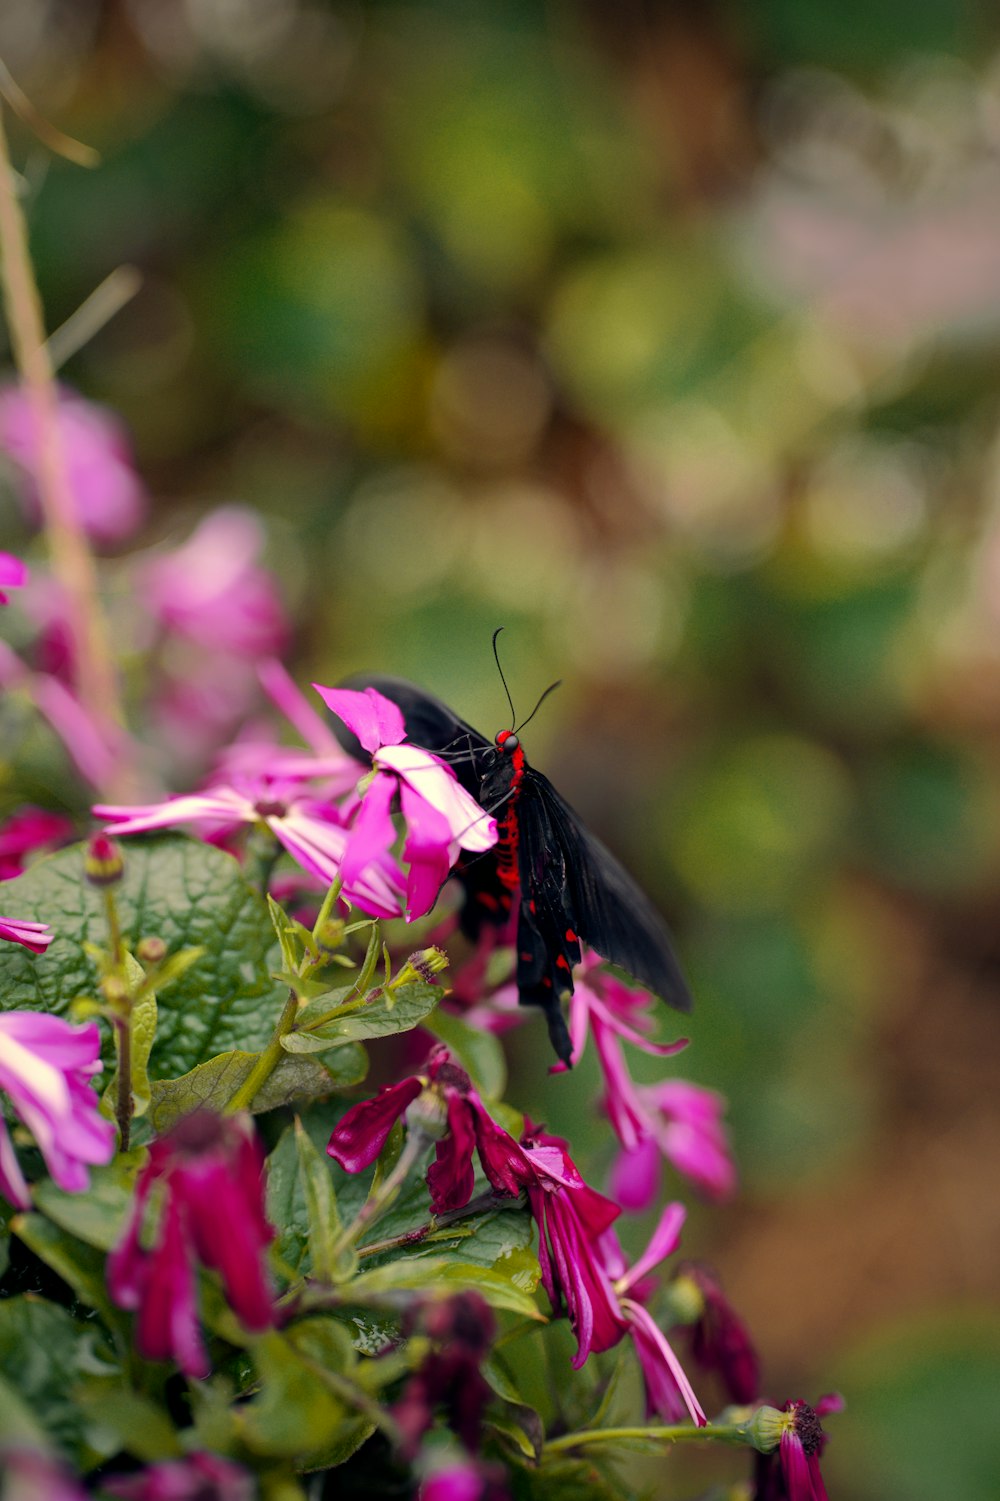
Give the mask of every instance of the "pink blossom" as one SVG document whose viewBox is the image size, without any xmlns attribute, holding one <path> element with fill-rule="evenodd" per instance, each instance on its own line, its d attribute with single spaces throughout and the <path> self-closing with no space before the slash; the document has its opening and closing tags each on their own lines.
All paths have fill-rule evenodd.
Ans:
<svg viewBox="0 0 1000 1501">
<path fill-rule="evenodd" d="M 44 952 L 52 942 L 55 936 L 48 925 L 32 921 L 6 917 L 0 917 L 0 939 L 17 943 L 37 954 Z"/>
<path fill-rule="evenodd" d="M 124 1476 L 112 1476 L 101 1481 L 101 1489 L 122 1501 L 254 1501 L 257 1491 L 255 1480 L 248 1471 L 226 1459 L 204 1451 L 196 1451 L 183 1458 L 152 1465 L 135 1474 Z"/>
<path fill-rule="evenodd" d="M 223 506 L 206 517 L 184 544 L 155 558 L 141 569 L 139 584 L 142 599 L 149 612 L 172 632 L 214 652 L 249 658 L 280 650 L 288 634 L 287 623 L 271 576 L 256 563 L 264 543 L 263 529 L 255 515 L 245 507 Z"/>
<path fill-rule="evenodd" d="M 407 830 L 402 856 L 409 866 L 405 910 L 410 921 L 429 912 L 461 850 L 479 854 L 493 847 L 497 839 L 496 823 L 459 783 L 450 767 L 425 750 L 405 743 L 405 723 L 399 707 L 370 687 L 362 692 L 314 686 L 324 701 L 373 756 L 374 778 L 365 792 L 352 831 L 344 872 L 354 873 L 390 849 L 397 835 L 389 811 L 397 795 Z"/>
<path fill-rule="evenodd" d="M 474 1188 L 473 1151 L 479 1156 L 483 1170 L 495 1191 L 515 1196 L 533 1175 L 521 1146 L 494 1122 L 464 1070 L 454 1063 L 446 1047 L 440 1046 L 431 1052 L 425 1072 L 383 1088 L 376 1096 L 353 1107 L 341 1119 L 330 1138 L 327 1151 L 349 1174 L 364 1170 L 378 1157 L 394 1124 L 425 1090 L 435 1094 L 443 1107 L 447 1128 L 435 1146 L 435 1160 L 426 1174 L 434 1213 L 460 1208 L 469 1202 Z"/>
<path fill-rule="evenodd" d="M 66 1469 L 62 1462 L 51 1453 L 39 1448 L 12 1442 L 5 1442 L 0 1449 L 0 1478 L 3 1501 L 87 1501 L 86 1493 Z"/>
<path fill-rule="evenodd" d="M 729 1197 L 736 1188 L 736 1173 L 722 1117 L 727 1105 L 723 1097 L 714 1091 L 678 1078 L 654 1084 L 632 1086 L 632 1105 L 640 1135 L 637 1142 L 620 1153 L 612 1170 L 612 1192 L 623 1206 L 636 1212 L 648 1207 L 659 1191 L 661 1157 L 668 1161 L 708 1197 L 717 1201 Z"/>
<path fill-rule="evenodd" d="M 82 776 L 97 788 L 104 785 L 112 776 L 127 747 L 126 737 L 119 727 L 96 723 L 61 679 L 44 672 L 33 673 L 5 642 L 0 641 L 0 689 L 24 693 L 49 722 Z"/>
<path fill-rule="evenodd" d="M 465 1458 L 449 1458 L 435 1467 L 426 1477 L 418 1490 L 416 1501 L 508 1501 L 509 1493 L 505 1482 L 506 1476 L 502 1466 Z"/>
<path fill-rule="evenodd" d="M 206 1377 L 210 1369 L 198 1322 L 194 1260 L 219 1271 L 229 1305 L 248 1329 L 257 1332 L 273 1325 L 274 1315 L 263 1255 L 274 1234 L 264 1215 L 263 1190 L 264 1154 L 248 1122 L 233 1118 L 223 1119 L 206 1110 L 197 1110 L 153 1143 L 137 1182 L 134 1206 L 121 1240 L 107 1259 L 108 1288 L 118 1306 L 138 1311 L 137 1347 L 145 1359 L 175 1359 L 186 1376 Z M 158 1224 L 151 1243 L 147 1236 L 147 1216 L 155 1187 L 161 1198 Z"/>
<path fill-rule="evenodd" d="M 718 1281 L 706 1267 L 690 1261 L 679 1268 L 674 1286 L 683 1286 L 685 1298 L 690 1295 L 702 1305 L 696 1320 L 683 1329 L 689 1341 L 692 1358 L 704 1369 L 718 1373 L 730 1401 L 743 1406 L 754 1402 L 760 1394 L 760 1374 L 759 1359 L 746 1327 L 726 1298 Z"/>
<path fill-rule="evenodd" d="M 472 1290 L 448 1297 L 424 1300 L 403 1319 L 403 1332 L 408 1338 L 420 1333 L 431 1346 L 417 1370 L 410 1376 L 391 1412 L 400 1434 L 400 1447 L 404 1456 L 412 1460 L 423 1437 L 432 1424 L 436 1409 L 443 1408 L 447 1423 L 469 1451 L 474 1452 L 480 1445 L 483 1412 L 493 1393 L 480 1370 L 496 1333 L 494 1316 L 484 1298 Z"/>
<path fill-rule="evenodd" d="M 828 1440 L 820 1421 L 823 1416 L 843 1409 L 843 1399 L 836 1393 L 821 1398 L 813 1407 L 801 1400 L 786 1402 L 780 1411 L 764 1408 L 755 1415 L 755 1422 L 771 1429 L 777 1424 L 780 1428 L 780 1438 L 776 1447 L 755 1456 L 754 1501 L 827 1501 L 827 1492 L 820 1470 L 820 1458 Z"/>
<path fill-rule="evenodd" d="M 28 578 L 28 571 L 26 566 L 23 562 L 7 552 L 0 551 L 0 604 L 5 604 L 9 602 L 6 591 L 12 589 L 24 587 Z"/>
<path fill-rule="evenodd" d="M 22 873 L 28 863 L 27 856 L 49 851 L 71 840 L 74 833 L 73 822 L 67 816 L 32 806 L 26 806 L 6 820 L 0 829 L 0 879 L 9 879 Z"/>
<path fill-rule="evenodd" d="M 0 1015 L 0 1086 L 31 1133 L 56 1184 L 67 1192 L 81 1192 L 89 1186 L 89 1166 L 109 1162 L 115 1147 L 115 1128 L 100 1116 L 98 1098 L 89 1081 L 101 1071 L 99 1032 L 95 1021 L 76 1027 L 58 1017 L 27 1011 L 13 1011 Z M 30 1194 L 4 1122 L 0 1115 L 0 1189 L 11 1203 L 22 1209 L 30 1208 Z"/>
<path fill-rule="evenodd" d="M 147 504 L 146 494 L 134 469 L 130 446 L 121 420 L 107 410 L 63 388 L 59 392 L 58 418 L 67 482 L 83 529 L 98 542 L 115 543 L 131 535 L 144 520 Z M 0 394 L 0 445 L 24 471 L 30 482 L 25 496 L 33 515 L 37 516 L 40 451 L 37 417 L 30 394 L 21 388 L 9 388 Z"/>
</svg>

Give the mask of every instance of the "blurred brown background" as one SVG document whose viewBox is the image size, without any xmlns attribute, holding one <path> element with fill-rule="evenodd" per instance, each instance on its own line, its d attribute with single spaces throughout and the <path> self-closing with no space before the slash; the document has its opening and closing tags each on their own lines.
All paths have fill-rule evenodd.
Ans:
<svg viewBox="0 0 1000 1501">
<path fill-rule="evenodd" d="M 529 730 L 529 754 L 626 858 L 671 916 L 698 1001 L 683 1071 L 727 1091 L 744 1192 L 735 1208 L 696 1212 L 685 1249 L 712 1257 L 759 1339 L 774 1399 L 842 1389 L 850 1402 L 826 1457 L 831 1495 L 855 1501 L 987 1501 L 998 1494 L 1000 1144 L 1000 17 L 986 0 L 709 3 L 246 0 L 4 0 L 0 56 L 41 110 L 103 153 L 94 173 L 54 160 L 14 126 L 48 324 L 55 327 L 120 263 L 140 269 L 141 291 L 65 368 L 65 379 L 126 417 L 157 506 L 143 545 L 183 534 L 204 507 L 236 499 L 259 509 L 296 633 L 292 659 L 303 682 L 369 666 L 417 678 L 490 733 L 506 721 L 488 636 L 504 622 L 506 668 L 519 709 L 557 675 L 566 683 Z M 608 1162 L 607 1129 L 589 1114 L 597 1076 L 551 1081 L 526 1041 L 510 1096 Z M 671 1463 L 649 1473 L 659 1496 L 691 1495 L 709 1471 Z"/>
</svg>

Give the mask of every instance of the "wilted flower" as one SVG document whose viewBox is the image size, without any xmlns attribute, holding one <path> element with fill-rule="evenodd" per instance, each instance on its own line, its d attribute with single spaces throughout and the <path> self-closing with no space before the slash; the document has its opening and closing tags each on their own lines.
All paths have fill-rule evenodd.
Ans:
<svg viewBox="0 0 1000 1501">
<path fill-rule="evenodd" d="M 116 415 L 62 387 L 59 392 L 58 421 L 69 492 L 75 503 L 80 525 L 96 541 L 114 543 L 132 534 L 144 519 L 147 504 L 144 489 L 135 471 L 126 431 Z M 0 446 L 18 463 L 32 481 L 26 497 L 33 513 L 38 514 L 37 491 L 40 462 L 40 448 L 37 415 L 29 392 L 13 387 L 0 393 Z"/>
<path fill-rule="evenodd" d="M 751 1404 L 759 1396 L 760 1378 L 759 1360 L 747 1329 L 726 1298 L 719 1283 L 709 1270 L 701 1264 L 689 1262 L 680 1267 L 670 1287 L 692 1305 L 693 1320 L 683 1326 L 688 1339 L 692 1358 L 704 1369 L 717 1372 L 731 1402 L 743 1405 Z"/>
<path fill-rule="evenodd" d="M 193 1260 L 219 1271 L 229 1304 L 247 1328 L 256 1332 L 272 1325 L 274 1314 L 262 1255 L 275 1233 L 265 1218 L 263 1200 L 263 1153 L 249 1123 L 198 1109 L 153 1143 L 137 1182 L 135 1203 L 122 1238 L 107 1260 L 108 1285 L 114 1301 L 124 1308 L 137 1310 L 137 1348 L 150 1361 L 174 1358 L 187 1376 L 206 1377 L 210 1369 L 198 1322 Z M 151 1240 L 147 1235 L 147 1218 L 155 1192 L 159 1200 L 158 1224 Z"/>
<path fill-rule="evenodd" d="M 492 1394 L 480 1368 L 495 1335 L 495 1322 L 488 1304 L 478 1293 L 467 1291 L 442 1300 L 424 1302 L 402 1325 L 407 1337 L 419 1332 L 432 1342 L 432 1349 L 408 1381 L 391 1412 L 401 1434 L 401 1447 L 405 1456 L 412 1459 L 438 1408 L 444 1408 L 446 1421 L 470 1452 L 479 1447 L 483 1411 Z"/>
<path fill-rule="evenodd" d="M 432 1050 L 425 1073 L 383 1088 L 376 1096 L 351 1108 L 341 1119 L 330 1138 L 327 1151 L 346 1172 L 357 1173 L 371 1164 L 381 1151 L 394 1124 L 420 1096 L 428 1094 L 437 1101 L 445 1130 L 436 1144 L 436 1157 L 427 1174 L 433 1213 L 464 1207 L 472 1196 L 474 1183 L 473 1150 L 477 1152 L 485 1174 L 496 1191 L 515 1196 L 532 1175 L 524 1152 L 513 1138 L 493 1121 L 465 1071 L 453 1062 L 447 1048 L 440 1046 Z"/>
<path fill-rule="evenodd" d="M 148 611 L 172 632 L 214 652 L 252 659 L 281 649 L 287 635 L 287 625 L 273 579 L 257 562 L 264 543 L 263 528 L 251 510 L 234 505 L 221 507 L 206 517 L 183 545 L 154 559 L 142 568 L 140 580 L 142 599 Z"/>
<path fill-rule="evenodd" d="M 820 1470 L 820 1458 L 828 1440 L 820 1421 L 823 1416 L 843 1409 L 843 1399 L 837 1394 L 827 1394 L 813 1407 L 801 1400 L 786 1402 L 780 1410 L 767 1407 L 759 1409 L 752 1420 L 758 1439 L 773 1439 L 772 1447 L 766 1452 L 758 1452 L 755 1457 L 754 1484 L 754 1501 L 827 1501 L 827 1492 Z"/>
<path fill-rule="evenodd" d="M 40 808 L 28 806 L 8 818 L 0 829 L 0 880 L 9 879 L 22 873 L 27 863 L 27 856 L 50 851 L 71 839 L 74 831 L 73 822 L 65 816 Z"/>
<path fill-rule="evenodd" d="M 100 1117 L 98 1098 L 88 1081 L 101 1070 L 99 1032 L 95 1021 L 76 1027 L 58 1017 L 25 1011 L 13 1011 L 0 1015 L 0 1085 L 20 1118 L 31 1132 L 55 1182 L 67 1192 L 81 1192 L 89 1186 L 89 1166 L 108 1162 L 115 1151 L 114 1125 Z M 11 1203 L 24 1210 L 31 1206 L 30 1194 L 3 1119 L 0 1115 L 0 1190 Z"/>
<path fill-rule="evenodd" d="M 254 1501 L 257 1489 L 254 1479 L 245 1469 L 219 1456 L 206 1452 L 195 1452 L 183 1458 L 152 1465 L 133 1475 L 110 1477 L 101 1481 L 101 1489 L 123 1501 Z"/>
<path fill-rule="evenodd" d="M 5 551 L 0 551 L 0 604 L 5 604 L 9 602 L 6 591 L 10 589 L 21 588 L 27 583 L 28 571 L 26 565 L 20 560 Z"/>
<path fill-rule="evenodd" d="M 397 835 L 389 811 L 397 793 L 407 832 L 402 856 L 409 865 L 405 909 L 410 920 L 428 913 L 460 852 L 481 853 L 497 844 L 497 824 L 458 782 L 451 768 L 427 751 L 405 743 L 405 721 L 399 707 L 372 688 L 359 691 L 314 686 L 324 701 L 372 756 L 375 775 L 367 788 L 352 827 L 349 848 L 344 861 L 345 878 L 355 875 L 390 849 Z"/>
</svg>

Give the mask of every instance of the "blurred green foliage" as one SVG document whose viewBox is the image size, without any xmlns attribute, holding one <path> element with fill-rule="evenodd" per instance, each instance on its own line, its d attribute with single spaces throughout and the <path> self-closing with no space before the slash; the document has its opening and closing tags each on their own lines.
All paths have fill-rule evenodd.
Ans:
<svg viewBox="0 0 1000 1501">
<path fill-rule="evenodd" d="M 296 624 L 298 675 L 329 681 L 364 666 L 416 677 L 488 731 L 507 713 L 487 648 L 492 627 L 506 623 L 506 666 L 519 708 L 558 675 L 567 685 L 531 727 L 530 751 L 671 912 L 698 1000 L 684 1071 L 727 1091 L 746 1192 L 737 1216 L 699 1216 L 687 1248 L 716 1256 L 773 1365 L 774 1397 L 815 1396 L 837 1376 L 852 1406 L 829 1451 L 840 1496 L 988 1495 L 971 1421 L 999 1395 L 977 1324 L 927 1324 L 918 1349 L 882 1359 L 878 1325 L 996 1299 L 984 1257 L 960 1252 L 986 1234 L 987 1212 L 931 1175 L 950 1171 L 935 1142 L 1000 1146 L 996 1096 L 997 901 L 1000 892 L 1000 524 L 997 495 L 1000 375 L 1000 92 L 995 9 L 967 0 L 682 5 L 382 3 L 81 4 L 70 36 L 18 3 L 0 21 L 0 52 L 39 105 L 103 151 L 101 169 L 86 175 L 20 139 L 33 241 L 51 324 L 60 322 L 120 262 L 135 262 L 145 278 L 137 298 L 70 361 L 65 378 L 127 416 L 158 505 L 149 544 L 185 529 L 192 508 L 235 497 L 260 508 Z M 551 1081 L 523 1036 L 513 1043 L 526 1107 L 599 1150 L 593 1077 Z M 834 1187 L 841 1207 L 823 1244 L 839 1275 L 830 1291 L 797 1249 Z M 892 1219 L 872 1211 L 871 1182 L 909 1171 L 915 1188 Z M 966 1042 L 935 1075 L 936 1040 L 944 1028 Z"/>
</svg>

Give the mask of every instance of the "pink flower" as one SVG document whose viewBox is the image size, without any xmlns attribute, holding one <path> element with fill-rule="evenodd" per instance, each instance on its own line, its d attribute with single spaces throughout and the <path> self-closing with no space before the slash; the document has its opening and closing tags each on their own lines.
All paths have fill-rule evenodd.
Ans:
<svg viewBox="0 0 1000 1501">
<path fill-rule="evenodd" d="M 440 1045 L 431 1052 L 425 1074 L 412 1076 L 382 1089 L 376 1096 L 353 1107 L 342 1118 L 332 1134 L 326 1150 L 346 1172 L 357 1173 L 370 1165 L 381 1151 L 395 1122 L 425 1090 L 436 1096 L 443 1109 L 447 1129 L 435 1146 L 435 1160 L 427 1174 L 433 1213 L 464 1207 L 470 1201 L 474 1185 L 473 1152 L 477 1152 L 484 1172 L 496 1192 L 515 1196 L 533 1175 L 524 1151 L 491 1117 L 464 1070 L 452 1062 L 448 1049 Z"/>
<path fill-rule="evenodd" d="M 255 1480 L 246 1470 L 228 1460 L 207 1452 L 196 1451 L 185 1457 L 153 1465 L 135 1474 L 109 1477 L 101 1481 L 101 1489 L 123 1501 L 254 1501 L 257 1491 Z"/>
<path fill-rule="evenodd" d="M 173 633 L 210 650 L 250 658 L 280 650 L 288 634 L 288 626 L 271 576 L 256 564 L 264 542 L 262 526 L 250 510 L 236 505 L 222 507 L 204 518 L 185 544 L 145 565 L 140 574 L 140 595 L 148 611 Z"/>
<path fill-rule="evenodd" d="M 527 1186 L 530 1209 L 538 1225 L 540 1262 L 543 1285 L 556 1314 L 566 1312 L 579 1345 L 573 1368 L 581 1366 L 592 1352 L 610 1348 L 622 1338 L 627 1324 L 609 1279 L 600 1247 L 601 1239 L 620 1213 L 619 1207 L 586 1184 L 569 1155 L 566 1141 L 527 1127 L 522 1143 L 534 1179 Z"/>
<path fill-rule="evenodd" d="M 407 918 L 412 920 L 429 912 L 440 889 L 462 850 L 478 854 L 493 847 L 497 839 L 496 823 L 463 788 L 447 765 L 425 750 L 405 743 L 405 723 L 399 707 L 370 687 L 361 692 L 313 685 L 324 701 L 372 755 L 375 777 L 367 788 L 352 829 L 344 871 L 354 873 L 390 849 L 397 835 L 389 811 L 397 794 L 407 831 L 402 857 L 409 865 L 406 898 Z"/>
<path fill-rule="evenodd" d="M 199 1110 L 180 1121 L 168 1134 L 154 1142 L 138 1179 L 134 1206 L 121 1240 L 108 1258 L 107 1279 L 112 1298 L 121 1307 L 138 1311 L 137 1347 L 146 1360 L 175 1359 L 186 1376 L 204 1378 L 210 1370 L 197 1316 L 194 1260 L 219 1271 L 228 1303 L 249 1330 L 260 1331 L 273 1325 L 274 1315 L 263 1255 L 275 1232 L 265 1218 L 263 1196 L 264 1155 L 249 1123 L 235 1118 L 223 1119 L 206 1110 Z M 146 1221 L 155 1187 L 160 1199 L 158 1225 L 150 1243 Z"/>
<path fill-rule="evenodd" d="M 697 1263 L 689 1262 L 680 1267 L 674 1284 L 679 1286 L 686 1284 L 685 1293 L 701 1304 L 701 1313 L 684 1330 L 688 1338 L 692 1357 L 703 1369 L 717 1372 L 731 1402 L 741 1405 L 753 1403 L 760 1396 L 760 1378 L 759 1359 L 746 1327 L 727 1300 L 718 1281 L 707 1268 Z"/>
<path fill-rule="evenodd" d="M 813 1408 L 802 1400 L 786 1402 L 780 1411 L 768 1408 L 760 1409 L 754 1418 L 754 1424 L 771 1432 L 777 1424 L 780 1429 L 780 1438 L 776 1447 L 755 1456 L 754 1501 L 827 1501 L 827 1493 L 820 1470 L 820 1458 L 828 1440 L 820 1421 L 823 1416 L 843 1409 L 843 1399 L 836 1393 L 821 1398 Z"/>
<path fill-rule="evenodd" d="M 8 604 L 7 590 L 24 587 L 28 578 L 28 571 L 26 566 L 23 562 L 7 552 L 0 551 L 0 604 Z"/>
<path fill-rule="evenodd" d="M 495 1322 L 488 1304 L 478 1293 L 470 1291 L 420 1303 L 414 1315 L 404 1318 L 403 1331 L 408 1338 L 418 1332 L 431 1342 L 431 1348 L 417 1370 L 410 1376 L 391 1412 L 401 1435 L 400 1447 L 405 1457 L 412 1460 L 423 1437 L 432 1424 L 436 1409 L 444 1407 L 446 1420 L 468 1450 L 474 1452 L 480 1445 L 483 1410 L 493 1394 L 480 1369 L 495 1335 Z"/>
<path fill-rule="evenodd" d="M 145 492 L 133 466 L 132 455 L 123 425 L 113 414 L 62 387 L 59 394 L 58 418 L 68 484 L 83 529 L 98 542 L 115 543 L 131 535 L 144 520 L 147 503 Z M 9 388 L 0 394 L 0 446 L 22 467 L 31 482 L 25 497 L 33 514 L 38 512 L 37 489 L 40 459 L 37 418 L 30 395 L 22 388 Z"/>
<path fill-rule="evenodd" d="M 509 1493 L 506 1484 L 506 1474 L 502 1466 L 465 1458 L 448 1458 L 433 1469 L 424 1480 L 417 1493 L 416 1501 L 508 1501 Z"/>
<path fill-rule="evenodd" d="M 95 1021 L 76 1027 L 58 1017 L 26 1011 L 12 1011 L 0 1016 L 0 1084 L 18 1115 L 31 1132 L 55 1182 L 66 1192 L 81 1192 L 89 1186 L 89 1165 L 108 1163 L 115 1150 L 115 1128 L 100 1116 L 98 1098 L 88 1081 L 101 1070 L 99 1033 Z M 5 1125 L 0 1115 L 0 1189 L 11 1203 L 24 1210 L 31 1206 L 30 1194 Z"/>
<path fill-rule="evenodd" d="M 45 952 L 55 936 L 48 925 L 37 922 L 6 917 L 0 917 L 0 939 L 18 943 L 36 954 Z"/>
<path fill-rule="evenodd" d="M 659 1192 L 661 1158 L 668 1161 L 712 1200 L 722 1200 L 735 1192 L 736 1174 L 722 1117 L 727 1103 L 718 1093 L 677 1078 L 652 1085 L 634 1085 L 632 1101 L 637 1126 L 643 1133 L 637 1142 L 620 1153 L 612 1169 L 612 1193 L 625 1208 L 635 1211 L 646 1209 Z"/>
<path fill-rule="evenodd" d="M 68 817 L 40 808 L 28 806 L 11 816 L 0 828 L 0 879 L 9 879 L 22 873 L 27 863 L 27 856 L 49 851 L 71 840 L 74 833 L 73 822 Z"/>
<path fill-rule="evenodd" d="M 87 1501 L 86 1493 L 56 1457 L 47 1451 L 24 1444 L 6 1442 L 0 1449 L 0 1478 L 3 1501 Z"/>
</svg>

